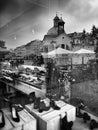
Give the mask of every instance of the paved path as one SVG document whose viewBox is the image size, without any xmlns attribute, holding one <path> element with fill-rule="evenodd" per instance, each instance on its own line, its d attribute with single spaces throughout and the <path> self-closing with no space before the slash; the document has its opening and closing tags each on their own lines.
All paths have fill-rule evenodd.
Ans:
<svg viewBox="0 0 98 130">
<path fill-rule="evenodd" d="M 88 123 L 84 123 L 82 118 L 76 118 L 76 122 L 75 120 L 74 125 L 72 129 L 73 130 L 90 130 L 89 127 L 89 121 Z M 89 114 L 91 117 L 91 119 L 94 119 L 98 121 L 98 118 L 90 114 Z M 98 128 L 96 129 L 93 130 L 98 130 Z"/>
</svg>

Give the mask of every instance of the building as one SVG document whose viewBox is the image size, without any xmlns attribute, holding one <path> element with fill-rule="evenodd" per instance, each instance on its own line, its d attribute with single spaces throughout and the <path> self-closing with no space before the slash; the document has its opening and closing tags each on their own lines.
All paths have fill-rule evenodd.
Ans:
<svg viewBox="0 0 98 130">
<path fill-rule="evenodd" d="M 43 52 L 48 52 L 53 50 L 59 47 L 69 50 L 71 50 L 71 39 L 66 33 L 64 29 L 65 22 L 63 21 L 62 17 L 60 18 L 56 15 L 53 20 L 53 27 L 49 29 L 46 35 L 44 36 L 43 41 L 44 43 L 43 48 Z"/>
<path fill-rule="evenodd" d="M 14 49 L 14 54 L 15 52 L 16 57 L 24 58 L 26 55 L 26 49 L 25 45 L 21 45 L 23 46 L 20 46 Z"/>
<path fill-rule="evenodd" d="M 92 37 L 91 33 L 86 33 L 86 32 L 84 29 L 83 32 L 76 32 L 68 34 L 68 35 L 72 40 L 72 51 L 74 51 L 74 52 L 81 49 L 81 48 L 93 51 L 95 50 L 96 39 L 92 39 L 94 38 Z M 78 56 L 73 56 L 72 59 L 72 63 L 76 65 L 78 64 L 82 64 L 82 59 L 84 59 L 84 64 L 87 64 L 90 59 L 94 59 L 95 56 L 93 55 L 87 55 L 81 56 L 83 55 L 76 55 Z"/>
<path fill-rule="evenodd" d="M 5 59 L 5 56 L 10 52 L 6 49 L 8 48 L 5 46 L 5 41 L 1 40 L 0 41 L 0 60 L 3 61 L 1 60 Z"/>
<path fill-rule="evenodd" d="M 68 35 L 72 40 L 72 50 L 75 51 L 76 51 L 82 48 L 91 50 L 95 50 L 94 49 L 96 41 L 92 38 L 91 34 L 85 32 L 85 30 L 82 31 L 84 32 L 76 32 L 68 34 Z"/>
<path fill-rule="evenodd" d="M 0 41 L 0 48 L 2 48 L 6 49 L 5 45 L 5 41 L 1 40 Z"/>
<path fill-rule="evenodd" d="M 22 58 L 27 57 L 33 54 L 39 56 L 41 55 L 41 52 L 42 48 L 41 50 L 43 43 L 43 42 L 39 40 L 34 40 L 30 42 L 25 45 L 20 46 L 14 49 L 14 54 L 15 52 L 16 57 Z"/>
<path fill-rule="evenodd" d="M 26 49 L 26 56 L 28 56 L 32 54 L 39 56 L 41 55 L 41 49 L 43 45 L 43 42 L 39 40 L 35 40 L 33 41 L 32 41 L 25 45 Z"/>
</svg>

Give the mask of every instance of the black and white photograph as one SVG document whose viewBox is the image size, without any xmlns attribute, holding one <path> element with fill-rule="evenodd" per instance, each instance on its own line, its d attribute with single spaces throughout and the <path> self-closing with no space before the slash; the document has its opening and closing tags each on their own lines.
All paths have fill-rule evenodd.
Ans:
<svg viewBox="0 0 98 130">
<path fill-rule="evenodd" d="M 98 0 L 0 0 L 0 130 L 98 130 Z"/>
</svg>

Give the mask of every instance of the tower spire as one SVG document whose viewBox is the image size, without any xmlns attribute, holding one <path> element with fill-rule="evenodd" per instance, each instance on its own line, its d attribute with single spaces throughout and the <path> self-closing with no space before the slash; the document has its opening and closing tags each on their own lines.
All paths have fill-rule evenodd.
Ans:
<svg viewBox="0 0 98 130">
<path fill-rule="evenodd" d="M 61 16 L 59 21 L 58 24 L 58 34 L 64 33 L 64 25 L 65 23 L 62 18 L 62 14 L 59 15 Z"/>
<path fill-rule="evenodd" d="M 58 13 L 56 11 L 56 16 L 54 18 L 54 26 L 57 27 L 58 25 L 59 20 Z"/>
</svg>

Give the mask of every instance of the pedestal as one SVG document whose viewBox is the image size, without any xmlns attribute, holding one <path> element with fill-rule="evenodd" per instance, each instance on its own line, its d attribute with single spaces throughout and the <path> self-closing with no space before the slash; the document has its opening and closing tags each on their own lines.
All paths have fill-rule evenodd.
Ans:
<svg viewBox="0 0 98 130">
<path fill-rule="evenodd" d="M 54 110 L 53 108 L 49 108 L 51 109 L 47 111 L 43 111 L 42 113 L 37 112 L 39 111 L 33 108 L 33 106 L 34 104 L 29 105 L 29 104 L 25 106 L 26 110 L 32 114 L 37 120 L 37 124 L 38 128 L 37 130 L 60 130 L 60 119 L 62 114 L 65 114 L 66 111 L 67 115 L 67 120 L 70 121 L 75 121 L 76 110 L 74 106 L 67 104 L 62 101 L 56 101 L 56 104 L 62 109 L 58 110 Z"/>
<path fill-rule="evenodd" d="M 1 129 L 0 130 L 36 130 L 37 126 L 36 125 L 36 119 L 32 116 L 24 109 L 22 111 L 18 112 L 18 113 L 20 117 L 20 121 L 18 122 L 13 121 L 12 117 L 11 116 L 11 111 L 10 113 L 9 109 L 3 109 L 5 120 L 5 126 Z"/>
</svg>

